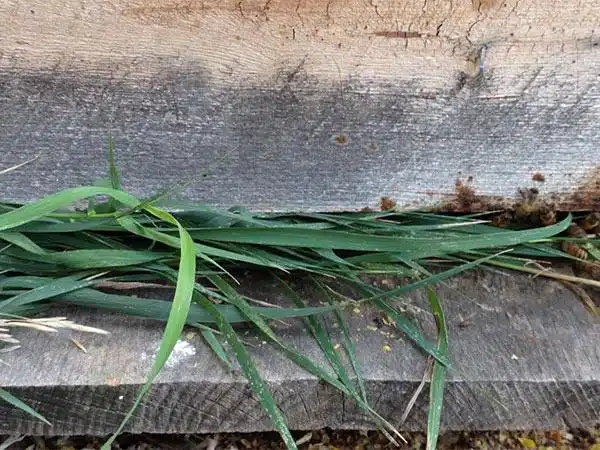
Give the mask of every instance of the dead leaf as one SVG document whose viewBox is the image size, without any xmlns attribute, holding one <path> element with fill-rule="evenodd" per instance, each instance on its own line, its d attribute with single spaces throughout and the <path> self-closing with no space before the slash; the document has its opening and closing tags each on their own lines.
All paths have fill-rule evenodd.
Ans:
<svg viewBox="0 0 600 450">
<path fill-rule="evenodd" d="M 538 446 L 537 445 L 535 441 L 527 437 L 518 437 L 517 439 L 523 447 L 523 448 L 528 449 L 534 449 Z"/>
</svg>

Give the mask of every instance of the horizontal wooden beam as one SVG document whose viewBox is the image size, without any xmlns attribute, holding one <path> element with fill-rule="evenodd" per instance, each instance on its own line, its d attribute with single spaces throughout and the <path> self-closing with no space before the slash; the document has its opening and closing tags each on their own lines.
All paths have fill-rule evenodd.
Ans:
<svg viewBox="0 0 600 450">
<path fill-rule="evenodd" d="M 597 422 L 600 405 L 600 353 L 597 322 L 571 291 L 561 284 L 539 278 L 488 272 L 463 276 L 436 288 L 446 312 L 452 361 L 457 370 L 448 373 L 442 422 L 445 429 L 557 429 L 567 423 L 574 427 Z M 131 406 L 136 393 L 146 378 L 163 334 L 159 323 L 95 311 L 64 309 L 56 311 L 84 325 L 98 326 L 111 332 L 109 336 L 53 334 L 21 329 L 14 334 L 22 341 L 23 348 L 1 355 L 5 364 L 0 372 L 0 385 L 30 404 L 54 424 L 50 428 L 0 402 L 0 433 L 102 435 L 113 432 Z M 230 371 L 213 354 L 197 332 L 186 329 L 160 377 L 127 426 L 129 432 L 180 433 L 270 430 L 272 425 L 248 387 L 239 369 Z M 382 322 L 379 312 L 365 304 L 345 312 L 371 406 L 396 425 L 426 372 L 427 360 L 404 336 Z M 239 329 L 262 376 L 266 379 L 292 429 L 373 427 L 354 402 L 292 364 L 265 342 L 262 336 Z M 329 367 L 320 349 L 301 322 L 290 321 L 271 324 L 283 340 L 307 356 Z M 397 306 L 433 341 L 437 332 L 423 291 L 397 300 Z M 289 304 L 280 290 L 269 281 L 254 277 L 242 279 L 242 288 L 252 298 L 282 305 Z M 423 430 L 426 425 L 428 394 L 422 393 L 402 429 Z M 319 303 L 319 294 L 296 279 L 294 283 L 306 300 Z M 343 344 L 343 337 L 333 317 L 325 322 L 333 342 Z M 136 289 L 129 293 L 157 297 L 161 292 Z M 68 338 L 74 337 L 88 350 L 86 355 Z M 395 280 L 378 280 L 386 286 L 393 287 Z"/>
<path fill-rule="evenodd" d="M 545 198 L 568 210 L 600 207 L 598 165 L 600 161 L 599 52 L 600 4 L 593 0 L 568 0 L 561 2 L 505 0 L 440 1 L 360 0 L 150 0 L 34 0 L 26 3 L 10 0 L 0 6 L 0 170 L 40 155 L 34 163 L 0 177 L 3 196 L 16 200 L 29 200 L 65 187 L 90 182 L 106 173 L 105 154 L 109 136 L 113 136 L 126 187 L 141 196 L 197 175 L 198 179 L 183 192 L 187 198 L 222 206 L 237 204 L 260 210 L 352 210 L 376 205 L 382 195 L 394 198 L 402 208 L 438 204 L 455 196 L 455 181 L 472 179 L 471 186 L 485 200 L 514 198 L 517 188 L 536 186 Z M 208 168 L 208 177 L 198 176 Z"/>
</svg>

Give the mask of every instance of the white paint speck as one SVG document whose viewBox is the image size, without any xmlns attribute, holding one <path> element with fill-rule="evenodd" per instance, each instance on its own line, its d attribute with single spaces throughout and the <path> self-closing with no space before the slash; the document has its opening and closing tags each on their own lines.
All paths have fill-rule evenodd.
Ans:
<svg viewBox="0 0 600 450">
<path fill-rule="evenodd" d="M 118 398 L 119 400 L 123 400 L 124 396 L 122 395 L 121 394 Z"/>
<path fill-rule="evenodd" d="M 194 346 L 190 342 L 182 340 L 179 340 L 175 345 L 171 354 L 165 365 L 170 368 L 174 367 L 180 363 L 188 357 L 195 355 L 196 351 Z"/>
<path fill-rule="evenodd" d="M 517 355 L 513 354 L 511 356 L 512 361 L 513 360 L 518 360 L 519 358 Z"/>
</svg>

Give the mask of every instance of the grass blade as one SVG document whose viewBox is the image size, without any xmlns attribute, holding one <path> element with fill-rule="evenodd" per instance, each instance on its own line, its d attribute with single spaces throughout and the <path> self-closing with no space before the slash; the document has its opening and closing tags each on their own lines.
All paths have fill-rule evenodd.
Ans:
<svg viewBox="0 0 600 450">
<path fill-rule="evenodd" d="M 364 403 L 368 404 L 366 390 L 364 381 L 356 356 L 356 350 L 352 340 L 351 335 L 344 318 L 339 308 L 336 308 L 334 312 L 339 326 L 343 333 L 344 339 L 344 348 L 356 377 L 357 379 L 360 394 Z M 315 280 L 321 291 L 330 305 L 334 305 L 335 301 L 329 292 L 323 284 L 317 280 Z"/>
<path fill-rule="evenodd" d="M 306 328 L 311 332 L 337 376 L 347 389 L 356 398 L 358 394 L 353 384 L 350 380 L 346 370 L 324 325 L 324 321 L 318 320 L 318 317 L 310 316 L 305 319 Z M 288 295 L 298 307 L 306 307 L 305 303 L 299 295 L 292 289 L 290 285 L 280 278 L 273 274 L 273 275 L 284 288 Z"/>
<path fill-rule="evenodd" d="M 33 289 L 25 291 L 22 293 L 0 302 L 0 312 L 5 314 L 10 312 L 15 309 L 27 304 L 39 302 L 50 298 L 59 296 L 88 286 L 96 282 L 89 278 L 91 272 L 83 272 L 57 279 L 50 279 L 45 283 Z"/>
<path fill-rule="evenodd" d="M 119 173 L 116 165 L 115 156 L 113 141 L 112 137 L 109 137 L 108 152 L 109 174 L 112 189 L 121 190 L 121 186 Z"/>
<path fill-rule="evenodd" d="M 147 380 L 140 390 L 132 407 L 123 420 L 119 427 L 103 446 L 101 450 L 109 450 L 115 439 L 122 430 L 131 417 L 169 357 L 182 332 L 186 322 L 194 290 L 196 269 L 196 258 L 194 244 L 190 236 L 173 217 L 172 222 L 179 227 L 181 243 L 181 255 L 176 287 L 174 298 L 161 343 L 155 360 Z"/>
<path fill-rule="evenodd" d="M 434 361 L 430 391 L 430 398 L 428 415 L 427 434 L 427 450 L 436 450 L 441 421 L 441 414 L 443 403 L 443 396 L 446 373 L 448 369 L 437 361 Z M 438 351 L 443 355 L 448 357 L 448 343 L 447 328 L 443 308 L 434 290 L 428 286 L 427 293 L 438 330 Z"/>
<path fill-rule="evenodd" d="M 114 148 L 113 141 L 112 137 L 109 137 L 107 157 L 108 161 L 109 169 L 109 175 L 110 187 L 115 190 L 121 190 L 121 186 L 119 173 L 116 165 Z M 112 198 L 110 198 L 107 204 L 109 212 L 115 212 L 119 207 L 119 203 Z"/>
<path fill-rule="evenodd" d="M 39 255 L 43 255 L 47 253 L 47 252 L 28 237 L 21 233 L 17 232 L 0 232 L 0 240 L 3 240 L 20 248 L 28 252 Z"/>
<path fill-rule="evenodd" d="M 305 247 L 309 245 L 313 248 L 364 251 L 389 251 L 402 253 L 407 258 L 415 259 L 454 253 L 468 250 L 503 247 L 553 236 L 567 229 L 571 222 L 571 216 L 552 226 L 528 230 L 518 231 L 501 231 L 493 233 L 467 235 L 449 240 L 448 235 L 435 238 L 395 237 L 359 234 L 336 231 L 288 228 L 255 228 L 211 229 L 193 232 L 193 236 L 203 240 L 231 242 L 260 245 L 298 247 Z"/>
<path fill-rule="evenodd" d="M 25 305 L 44 301 L 55 297 L 58 302 L 89 307 L 99 308 L 131 315 L 164 321 L 168 319 L 172 303 L 164 300 L 148 298 L 139 298 L 127 295 L 106 293 L 89 287 L 103 280 L 87 277 L 88 272 L 84 272 L 57 279 L 46 277 L 0 277 L 0 293 L 12 295 L 14 291 L 19 293 L 15 296 L 0 302 L 0 310 L 4 313 L 10 313 L 12 309 Z M 322 314 L 330 312 L 345 305 L 344 304 L 299 308 L 285 308 L 250 306 L 251 310 L 267 320 L 282 320 Z M 224 303 L 215 306 L 219 313 L 230 323 L 238 323 L 248 321 L 247 317 L 242 314 L 236 306 Z M 191 304 L 186 323 L 193 325 L 200 323 L 215 323 L 213 316 L 198 305 Z"/>
<path fill-rule="evenodd" d="M 9 392 L 2 388 L 0 388 L 0 399 L 13 406 L 34 417 L 52 427 L 52 424 L 40 414 L 28 405 L 18 398 L 13 395 Z"/>
<path fill-rule="evenodd" d="M 118 249 L 119 250 L 107 249 L 96 249 L 92 250 L 73 250 L 61 252 L 55 252 L 37 256 L 31 255 L 27 258 L 24 254 L 13 256 L 22 256 L 22 258 L 45 263 L 51 263 L 78 270 L 86 269 L 107 268 L 123 267 L 132 266 L 141 266 L 170 257 L 172 255 L 153 251 L 141 251 Z"/>
<path fill-rule="evenodd" d="M 63 207 L 70 205 L 76 201 L 95 196 L 102 195 L 106 195 L 115 199 L 134 208 L 139 202 L 135 197 L 122 191 L 106 188 L 90 186 L 67 189 L 58 193 L 43 198 L 34 203 L 27 204 L 16 209 L 3 213 L 0 217 L 0 231 L 7 230 L 44 217 Z"/>
<path fill-rule="evenodd" d="M 256 314 L 239 294 L 220 277 L 215 275 L 210 277 L 211 282 L 225 294 L 231 302 L 237 306 L 240 310 L 272 343 L 297 365 L 339 390 L 347 396 L 354 397 L 352 391 L 348 390 L 345 385 L 327 371 L 313 361 L 290 346 L 281 341 L 268 325 L 263 318 Z M 382 430 L 387 430 L 393 433 L 401 439 L 405 440 L 395 428 L 378 414 L 367 404 L 358 398 L 357 402 L 361 408 L 371 416 Z M 394 437 L 389 436 L 390 440 L 395 443 Z M 209 301 L 209 306 L 213 306 Z"/>
<path fill-rule="evenodd" d="M 360 301 L 368 301 L 393 297 L 403 293 L 411 292 L 420 288 L 435 284 L 481 265 L 485 263 L 489 263 L 499 256 L 509 251 L 508 249 L 504 251 L 500 252 L 477 259 L 465 264 L 459 265 L 445 271 L 433 275 L 415 282 L 389 290 L 362 300 Z"/>
<path fill-rule="evenodd" d="M 201 329 L 201 333 L 205 341 L 211 348 L 217 357 L 227 366 L 229 370 L 234 370 L 234 366 L 227 354 L 224 347 L 218 339 L 213 331 L 205 328 Z"/>
<path fill-rule="evenodd" d="M 263 379 L 244 346 L 241 342 L 232 326 L 220 317 L 217 311 L 209 306 L 212 304 L 205 298 L 202 303 L 209 311 L 213 312 L 218 325 L 231 347 L 242 370 L 248 381 L 250 387 L 269 416 L 273 424 L 289 450 L 297 450 L 297 447 L 287 425 L 285 418 L 277 406 L 267 384 Z"/>
</svg>

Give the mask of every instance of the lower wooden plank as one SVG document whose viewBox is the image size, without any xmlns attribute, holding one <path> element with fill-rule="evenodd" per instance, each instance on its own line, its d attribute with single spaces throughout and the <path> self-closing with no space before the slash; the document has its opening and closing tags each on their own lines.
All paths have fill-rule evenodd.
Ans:
<svg viewBox="0 0 600 450">
<path fill-rule="evenodd" d="M 447 312 L 452 357 L 458 369 L 449 375 L 443 418 L 444 429 L 559 428 L 566 422 L 574 426 L 596 422 L 600 411 L 600 350 L 597 345 L 599 326 L 571 292 L 559 283 L 500 273 L 472 273 L 438 287 L 438 292 Z M 72 344 L 67 333 L 53 336 L 33 331 L 18 331 L 23 348 L 1 356 L 8 365 L 0 371 L 0 385 L 30 404 L 54 423 L 50 428 L 5 405 L 0 405 L 0 433 L 103 435 L 114 431 L 133 401 L 136 392 L 147 374 L 161 338 L 161 327 L 156 323 L 119 315 L 68 309 L 58 311 L 81 323 L 110 330 L 111 336 L 73 335 L 88 349 L 87 355 Z M 131 432 L 178 433 L 270 430 L 272 426 L 238 371 L 230 371 L 217 361 L 197 333 L 189 329 L 181 338 L 167 367 L 126 428 Z M 426 360 L 414 346 L 387 326 L 374 328 L 377 311 L 362 305 L 359 311 L 346 312 L 372 406 L 393 423 L 397 423 L 424 374 Z M 293 429 L 374 427 L 353 403 L 285 359 L 251 331 L 243 337 Z M 318 347 L 299 323 L 272 324 L 286 341 L 305 354 L 326 364 Z M 422 292 L 397 300 L 430 339 L 436 334 Z M 280 304 L 283 300 L 280 292 L 270 283 L 258 278 L 246 283 L 250 296 Z M 427 394 L 422 394 L 402 429 L 423 430 L 426 422 Z M 334 343 L 342 340 L 333 320 L 327 322 Z"/>
</svg>

